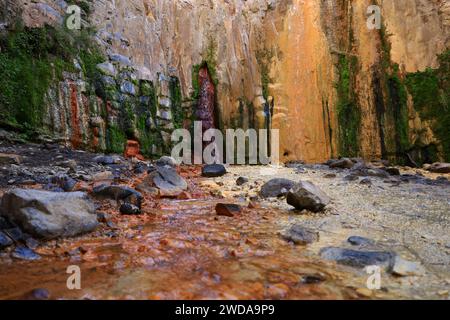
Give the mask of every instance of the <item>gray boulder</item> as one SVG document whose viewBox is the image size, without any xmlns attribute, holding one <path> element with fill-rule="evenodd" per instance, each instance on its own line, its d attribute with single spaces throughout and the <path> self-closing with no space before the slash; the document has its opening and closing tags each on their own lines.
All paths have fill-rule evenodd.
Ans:
<svg viewBox="0 0 450 320">
<path fill-rule="evenodd" d="M 93 231 L 97 227 L 98 223 L 94 205 L 89 199 L 85 193 L 78 192 L 68 193 L 57 193 L 37 190 L 15 189 L 6 193 L 1 200 L 0 213 L 10 221 L 16 224 L 26 232 L 38 238 L 47 239 L 52 239 L 60 237 L 70 237 Z"/>
<path fill-rule="evenodd" d="M 303 181 L 295 184 L 287 196 L 287 202 L 294 207 L 299 210 L 303 210 L 305 209 L 314 212 L 318 212 L 323 211 L 326 206 L 330 203 L 330 198 L 320 189 L 312 183 L 307 181 Z"/>
<path fill-rule="evenodd" d="M 263 185 L 260 192 L 260 196 L 263 198 L 273 198 L 281 196 L 286 195 L 291 188 L 295 185 L 295 182 L 291 180 L 280 178 L 276 178 L 269 181 Z"/>
<path fill-rule="evenodd" d="M 175 169 L 169 166 L 165 166 L 163 167 L 157 166 L 155 171 L 149 174 L 149 176 L 145 179 L 144 183 L 151 187 L 156 187 L 159 191 L 160 196 L 165 197 L 176 197 L 184 191 L 188 189 L 188 185 L 186 181 L 179 175 Z"/>
</svg>

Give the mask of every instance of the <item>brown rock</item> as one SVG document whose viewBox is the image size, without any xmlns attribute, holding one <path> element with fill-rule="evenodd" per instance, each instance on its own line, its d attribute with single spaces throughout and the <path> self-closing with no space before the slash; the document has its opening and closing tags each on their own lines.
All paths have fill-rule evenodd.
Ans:
<svg viewBox="0 0 450 320">
<path fill-rule="evenodd" d="M 236 204 L 230 204 L 222 203 L 218 203 L 215 208 L 217 215 L 221 216 L 234 217 L 236 213 L 237 214 L 238 214 L 242 212 L 242 207 Z"/>
</svg>

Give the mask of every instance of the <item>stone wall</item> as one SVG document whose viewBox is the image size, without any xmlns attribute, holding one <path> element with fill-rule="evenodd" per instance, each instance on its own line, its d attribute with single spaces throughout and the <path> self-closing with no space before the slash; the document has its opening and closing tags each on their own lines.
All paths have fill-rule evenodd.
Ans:
<svg viewBox="0 0 450 320">
<path fill-rule="evenodd" d="M 364 0 L 357 1 L 245 0 L 136 0 L 120 1 L 103 0 L 90 3 L 89 14 L 84 15 L 86 22 L 96 28 L 96 40 L 103 49 L 106 60 L 101 66 L 103 87 L 107 89 L 106 97 L 86 93 L 83 75 L 67 75 L 67 79 L 50 90 L 46 125 L 50 130 L 76 146 L 108 148 L 108 130 L 117 126 L 122 129 L 128 126 L 122 121 L 131 121 L 134 132 L 127 132 L 128 137 L 135 137 L 153 154 L 169 150 L 169 132 L 176 126 L 188 126 L 195 108 L 200 66 L 207 66 L 216 87 L 216 111 L 222 127 L 264 128 L 267 124 L 267 107 L 272 105 L 274 112 L 271 124 L 281 132 L 281 159 L 288 160 L 320 161 L 348 153 L 367 158 L 395 158 L 409 150 L 405 145 L 399 115 L 403 100 L 397 96 L 403 85 L 389 93 L 389 83 L 402 82 L 407 74 L 438 67 L 437 55 L 448 49 L 450 5 L 448 0 L 415 0 L 377 1 L 383 12 L 383 30 L 367 30 L 367 7 L 374 1 Z M 39 27 L 45 23 L 60 24 L 64 16 L 65 1 L 3 1 L 3 12 L 7 11 L 5 3 L 9 2 L 9 19 L 15 11 L 28 26 Z M 407 144 L 411 150 L 419 140 L 421 145 L 439 144 L 430 123 L 424 122 L 414 107 L 412 96 L 407 95 Z M 349 82 L 348 88 L 337 89 L 344 81 Z M 349 150 L 348 145 L 355 145 L 355 150 Z"/>
</svg>

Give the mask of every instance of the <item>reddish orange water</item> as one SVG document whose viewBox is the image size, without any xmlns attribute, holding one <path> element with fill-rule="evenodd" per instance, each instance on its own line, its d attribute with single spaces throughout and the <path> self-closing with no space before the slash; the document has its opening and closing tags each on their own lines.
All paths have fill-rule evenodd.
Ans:
<svg viewBox="0 0 450 320">
<path fill-rule="evenodd" d="M 245 208 L 241 214 L 232 218 L 217 216 L 214 207 L 218 201 L 196 187 L 195 180 L 200 175 L 197 169 L 183 169 L 182 173 L 191 183 L 192 200 L 146 199 L 142 216 L 120 216 L 116 204 L 108 201 L 102 203 L 101 211 L 110 213 L 113 221 L 118 226 L 118 237 L 109 239 L 105 234 L 109 229 L 102 225 L 98 232 L 79 238 L 49 242 L 37 250 L 43 259 L 35 262 L 13 261 L 6 257 L 0 258 L 0 299 L 24 298 L 32 289 L 44 288 L 50 291 L 52 299 L 281 299 L 310 299 L 355 298 L 354 291 L 345 287 L 343 280 L 346 276 L 338 273 L 335 267 L 306 255 L 304 247 L 294 246 L 282 240 L 278 234 L 289 220 L 286 212 L 261 208 L 253 209 Z M 81 270 L 81 290 L 69 290 L 65 284 L 70 275 L 65 272 L 69 265 L 78 265 Z M 319 276 L 323 282 L 308 285 L 301 280 L 308 276 Z M 140 182 L 136 178 L 131 185 Z"/>
</svg>

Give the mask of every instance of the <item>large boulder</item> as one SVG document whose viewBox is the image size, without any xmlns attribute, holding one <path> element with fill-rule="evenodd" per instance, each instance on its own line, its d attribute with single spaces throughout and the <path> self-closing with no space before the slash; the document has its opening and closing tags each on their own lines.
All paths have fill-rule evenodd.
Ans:
<svg viewBox="0 0 450 320">
<path fill-rule="evenodd" d="M 6 193 L 1 200 L 0 213 L 10 221 L 16 224 L 28 233 L 38 238 L 47 239 L 52 239 L 60 237 L 70 237 L 93 231 L 97 227 L 98 223 L 94 205 L 90 200 L 85 193 L 78 192 L 68 193 L 57 193 L 37 190 L 15 189 Z"/>
<path fill-rule="evenodd" d="M 314 212 L 318 212 L 323 211 L 326 206 L 330 203 L 330 198 L 319 188 L 312 183 L 307 181 L 302 181 L 294 185 L 294 186 L 287 196 L 287 202 L 294 207 L 299 210 L 303 210 L 305 209 Z"/>
<path fill-rule="evenodd" d="M 291 180 L 280 178 L 276 178 L 269 181 L 263 185 L 260 192 L 260 196 L 263 198 L 272 198 L 286 195 L 289 191 L 295 184 L 295 182 Z"/>
</svg>

